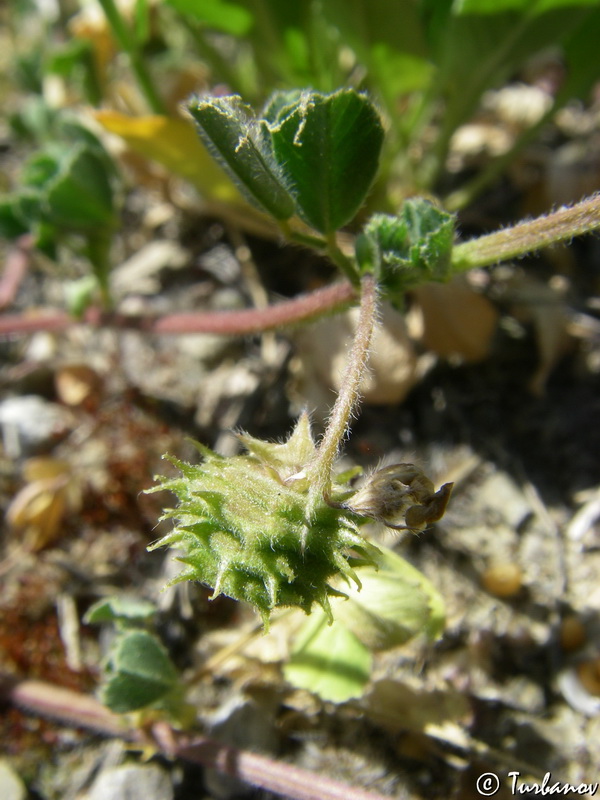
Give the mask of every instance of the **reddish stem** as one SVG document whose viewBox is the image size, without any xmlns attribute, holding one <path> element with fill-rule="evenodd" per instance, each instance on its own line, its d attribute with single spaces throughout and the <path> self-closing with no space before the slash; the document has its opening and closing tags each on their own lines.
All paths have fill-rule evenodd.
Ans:
<svg viewBox="0 0 600 800">
<path fill-rule="evenodd" d="M 96 308 L 89 308 L 81 321 L 97 326 L 142 330 L 149 333 L 165 334 L 210 333 L 225 335 L 243 335 L 257 333 L 305 321 L 340 308 L 350 303 L 355 297 L 354 289 L 349 282 L 341 282 L 262 309 L 249 309 L 213 312 L 192 312 L 172 314 L 156 319 L 148 317 L 130 316 L 112 312 L 104 312 Z M 61 331 L 79 323 L 65 312 L 59 311 L 53 313 L 1 315 L 0 320 L 0 335 L 12 335 L 30 333 L 38 331 Z"/>
<path fill-rule="evenodd" d="M 228 746 L 205 737 L 191 737 L 174 730 L 166 722 L 154 723 L 151 731 L 152 741 L 166 756 L 179 758 L 213 768 L 242 780 L 253 786 L 260 787 L 293 800 L 387 800 L 384 796 L 347 785 L 318 774 L 260 755 Z M 34 714 L 51 717 L 67 725 L 89 729 L 107 735 L 116 736 L 144 745 L 149 744 L 146 732 L 129 726 L 126 718 L 113 714 L 92 697 L 39 681 L 25 680 L 18 682 L 0 674 L 0 699 Z"/>
<path fill-rule="evenodd" d="M 4 271 L 0 279 L 0 309 L 4 309 L 13 302 L 19 287 L 28 269 L 34 244 L 33 236 L 26 234 L 19 238 L 9 251 L 6 257 Z"/>
</svg>

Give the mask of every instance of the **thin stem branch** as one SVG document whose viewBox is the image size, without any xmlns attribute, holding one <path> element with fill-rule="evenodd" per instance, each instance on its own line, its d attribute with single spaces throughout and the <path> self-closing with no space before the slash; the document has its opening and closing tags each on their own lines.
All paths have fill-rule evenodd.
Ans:
<svg viewBox="0 0 600 800">
<path fill-rule="evenodd" d="M 338 235 L 335 231 L 328 234 L 326 238 L 321 237 L 296 228 L 286 220 L 278 222 L 283 234 L 289 241 L 306 246 L 312 249 L 323 251 L 357 290 L 360 283 L 359 276 L 354 260 L 344 253 L 338 243 Z"/>
<path fill-rule="evenodd" d="M 531 12 L 522 16 L 505 36 L 488 52 L 469 79 L 466 87 L 459 83 L 447 88 L 441 93 L 445 98 L 445 107 L 441 125 L 431 152 L 423 159 L 419 185 L 424 188 L 434 186 L 445 164 L 452 137 L 459 126 L 469 119 L 475 111 L 485 90 L 491 87 L 504 73 L 504 65 L 522 43 L 536 23 L 535 15 Z"/>
<path fill-rule="evenodd" d="M 334 232 L 327 236 L 327 253 L 329 257 L 340 269 L 348 280 L 358 289 L 359 284 L 359 277 L 355 262 L 344 254 L 337 243 L 336 233 Z"/>
<path fill-rule="evenodd" d="M 355 289 L 347 282 L 341 282 L 292 299 L 260 309 L 248 309 L 214 312 L 195 312 L 171 314 L 157 319 L 106 312 L 96 308 L 88 309 L 83 316 L 83 322 L 97 326 L 138 330 L 154 334 L 214 333 L 220 335 L 247 335 L 308 321 L 325 314 L 340 310 L 355 300 Z M 24 334 L 40 331 L 62 331 L 82 322 L 62 311 L 37 315 L 10 314 L 0 315 L 0 336 Z"/>
<path fill-rule="evenodd" d="M 293 800 L 386 800 L 383 796 L 344 784 L 286 763 L 279 762 L 268 757 L 231 747 L 204 737 L 187 735 L 173 729 L 165 722 L 155 723 L 150 730 L 151 742 L 146 731 L 132 727 L 126 718 L 112 713 L 92 697 L 40 681 L 29 680 L 17 681 L 0 674 L 0 699 L 33 714 L 54 718 L 63 724 L 87 729 L 109 736 L 115 736 L 146 746 L 151 743 L 158 747 L 165 755 L 201 764 L 237 778 L 253 786 L 262 788 Z"/>
<path fill-rule="evenodd" d="M 325 252 L 327 249 L 327 242 L 323 237 L 294 229 L 286 220 L 279 222 L 279 226 L 285 237 L 292 242 L 316 250 Z"/>
<path fill-rule="evenodd" d="M 201 59 L 206 63 L 210 64 L 212 69 L 227 86 L 232 93 L 239 94 L 247 98 L 246 87 L 241 84 L 238 70 L 234 69 L 227 58 L 223 57 L 219 49 L 211 44 L 208 38 L 204 36 L 204 30 L 202 26 L 193 24 L 189 19 L 182 14 L 180 20 L 188 31 L 192 36 Z"/>
<path fill-rule="evenodd" d="M 321 500 L 324 493 L 328 493 L 330 485 L 332 468 L 340 446 L 347 432 L 350 420 L 360 397 L 360 386 L 366 368 L 371 340 L 377 313 L 377 289 L 374 276 L 368 273 L 361 279 L 361 291 L 360 312 L 355 336 L 343 376 L 339 393 L 330 415 L 325 433 L 319 445 L 315 459 L 308 469 L 311 485 L 309 507 L 314 509 Z"/>
<path fill-rule="evenodd" d="M 564 208 L 549 214 L 455 246 L 452 255 L 453 271 L 460 271 L 487 266 L 522 256 L 545 247 L 600 228 L 600 193 L 572 206 Z"/>
<path fill-rule="evenodd" d="M 125 22 L 114 0 L 99 0 L 107 20 L 119 45 L 128 55 L 132 70 L 135 75 L 141 90 L 154 114 L 165 114 L 165 107 L 155 88 L 154 84 L 145 64 L 137 42 Z"/>
</svg>

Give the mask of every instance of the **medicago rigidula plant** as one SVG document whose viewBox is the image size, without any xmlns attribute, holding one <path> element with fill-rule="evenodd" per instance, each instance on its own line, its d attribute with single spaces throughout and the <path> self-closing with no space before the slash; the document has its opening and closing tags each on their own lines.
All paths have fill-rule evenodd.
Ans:
<svg viewBox="0 0 600 800">
<path fill-rule="evenodd" d="M 360 570 L 378 564 L 379 550 L 360 533 L 369 518 L 398 529 L 420 531 L 443 516 L 452 488 L 449 483 L 437 490 L 420 469 L 410 464 L 393 465 L 374 472 L 356 492 L 335 474 L 335 461 L 358 401 L 381 296 L 401 308 L 406 288 L 429 280 L 444 281 L 457 272 L 494 263 L 600 226 L 599 198 L 470 242 L 455 245 L 455 217 L 430 200 L 418 197 L 407 200 L 396 215 L 374 214 L 364 225 L 351 255 L 339 248 L 336 233 L 356 216 L 376 175 L 385 126 L 369 97 L 350 88 L 327 94 L 309 91 L 275 92 L 259 117 L 237 97 L 194 97 L 188 106 L 201 138 L 251 202 L 276 221 L 285 237 L 327 253 L 355 288 L 361 310 L 342 385 L 319 444 L 313 440 L 307 415 L 303 415 L 286 443 L 268 443 L 240 433 L 245 454 L 224 458 L 199 445 L 203 461 L 196 466 L 171 459 L 182 476 L 161 482 L 155 489 L 171 489 L 180 503 L 164 516 L 177 520 L 174 529 L 151 548 L 175 544 L 185 568 L 176 580 L 197 580 L 213 587 L 213 597 L 221 593 L 249 602 L 260 612 L 266 627 L 273 609 L 297 606 L 308 613 L 318 604 L 332 620 L 329 598 L 343 593 L 343 584 L 360 586 Z"/>
</svg>

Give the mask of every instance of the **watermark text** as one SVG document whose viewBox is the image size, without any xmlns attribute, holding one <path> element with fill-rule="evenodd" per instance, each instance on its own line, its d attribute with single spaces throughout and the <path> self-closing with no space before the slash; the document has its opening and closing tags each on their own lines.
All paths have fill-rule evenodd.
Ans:
<svg viewBox="0 0 600 800">
<path fill-rule="evenodd" d="M 594 797 L 599 788 L 599 782 L 574 784 L 553 779 L 551 772 L 547 772 L 539 783 L 529 780 L 521 779 L 521 773 L 517 771 L 512 771 L 507 773 L 510 791 L 513 796 L 550 796 L 563 797 L 576 795 Z M 501 786 L 500 777 L 495 773 L 488 772 L 479 776 L 476 782 L 477 792 L 483 797 L 492 797 L 498 792 Z"/>
</svg>

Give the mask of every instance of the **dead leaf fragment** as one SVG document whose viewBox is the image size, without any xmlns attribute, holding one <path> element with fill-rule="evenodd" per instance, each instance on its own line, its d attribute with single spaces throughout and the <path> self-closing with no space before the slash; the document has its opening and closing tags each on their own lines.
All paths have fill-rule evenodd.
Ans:
<svg viewBox="0 0 600 800">
<path fill-rule="evenodd" d="M 513 316 L 520 322 L 533 325 L 538 352 L 538 365 L 529 383 L 529 388 L 533 395 L 542 395 L 549 376 L 556 365 L 572 346 L 573 340 L 569 333 L 569 317 L 566 304 L 560 292 L 552 286 L 521 272 L 515 272 L 505 283 L 504 288 Z"/>
<path fill-rule="evenodd" d="M 469 702 L 465 694 L 450 690 L 446 691 L 439 690 L 429 691 L 416 689 L 402 682 L 388 679 L 383 679 L 376 682 L 364 701 L 365 713 L 389 731 L 407 730 L 427 732 L 430 726 L 442 726 L 447 724 L 464 722 L 470 715 Z"/>
<path fill-rule="evenodd" d="M 55 384 L 58 398 L 66 405 L 73 407 L 81 405 L 98 393 L 100 386 L 100 379 L 97 373 L 91 368 L 83 364 L 73 364 L 59 368 L 55 375 Z"/>
<path fill-rule="evenodd" d="M 485 359 L 489 353 L 499 317 L 498 311 L 487 298 L 473 290 L 461 276 L 446 284 L 426 284 L 415 289 L 413 295 L 415 302 L 409 313 L 407 322 L 411 336 L 418 341 L 427 349 L 446 359 L 454 358 L 473 363 Z"/>
<path fill-rule="evenodd" d="M 28 460 L 24 467 L 24 476 L 27 482 L 23 488 L 14 496 L 6 512 L 6 520 L 14 530 L 22 532 L 24 544 L 27 549 L 34 551 L 40 550 L 55 541 L 60 534 L 62 522 L 66 513 L 78 507 L 80 500 L 78 491 L 69 466 L 66 462 L 50 458 L 41 457 Z"/>
</svg>

